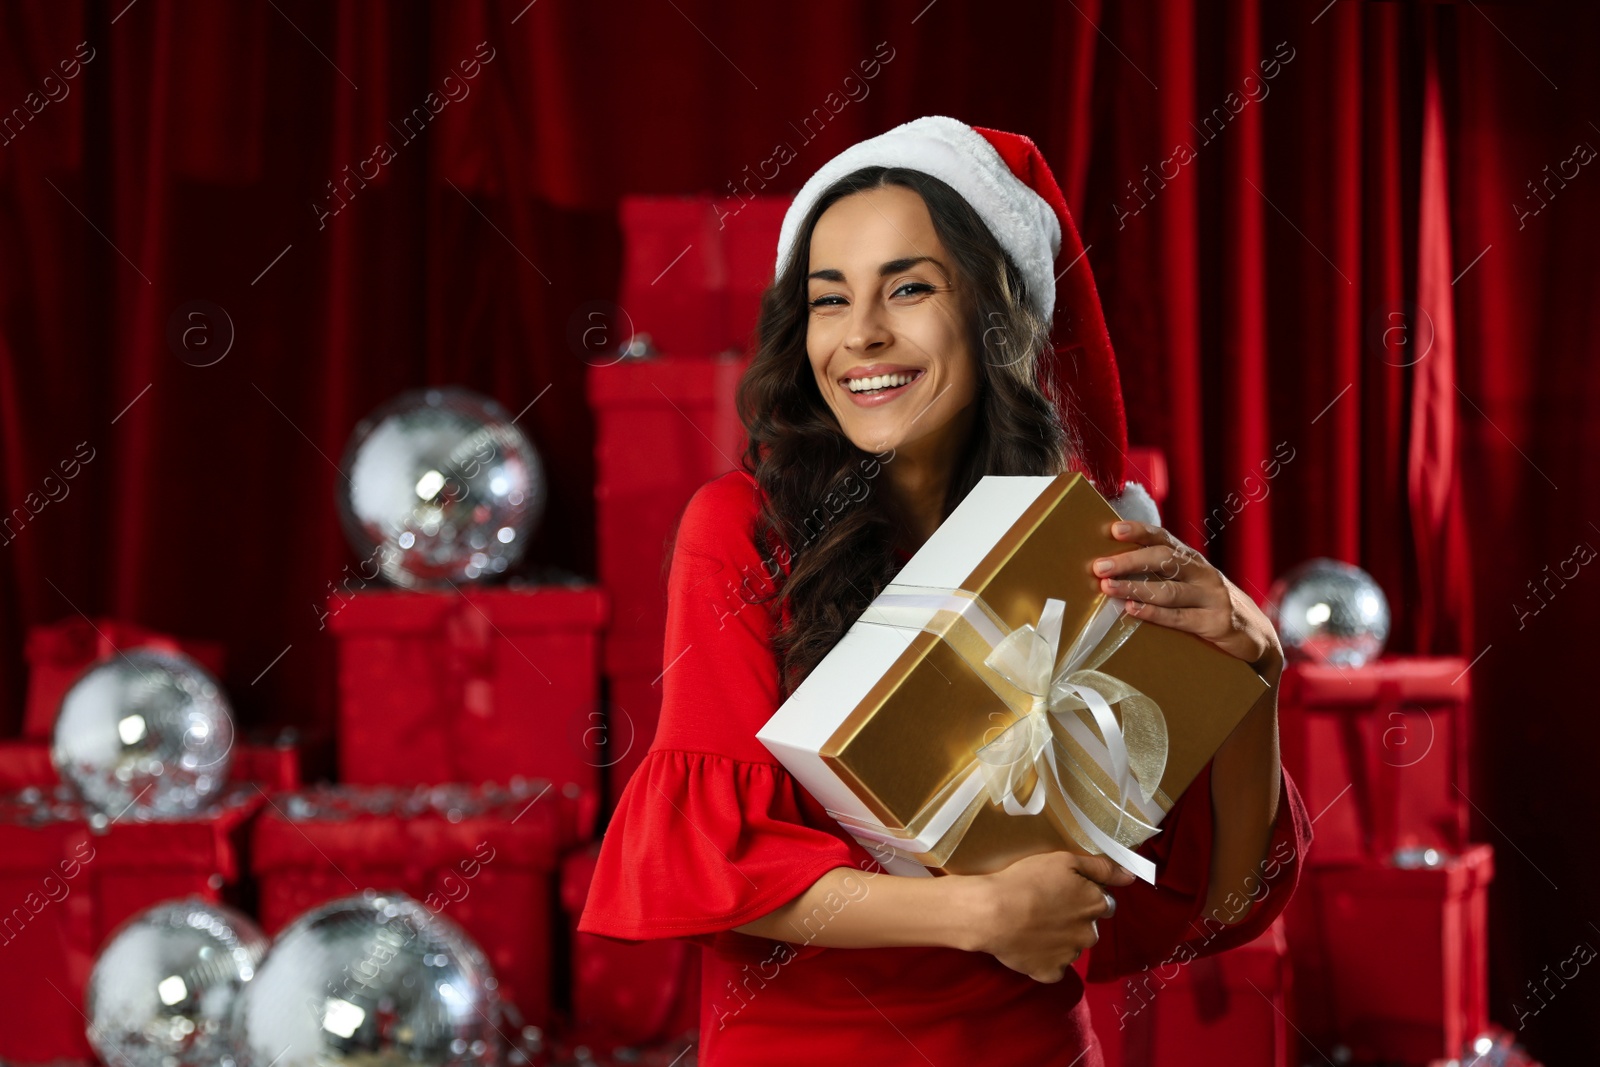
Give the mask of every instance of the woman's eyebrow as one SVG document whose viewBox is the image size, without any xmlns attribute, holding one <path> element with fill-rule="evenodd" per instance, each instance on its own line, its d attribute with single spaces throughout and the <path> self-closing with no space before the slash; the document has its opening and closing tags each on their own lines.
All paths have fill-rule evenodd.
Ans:
<svg viewBox="0 0 1600 1067">
<path fill-rule="evenodd" d="M 933 263 L 942 273 L 948 273 L 942 263 L 929 255 L 901 258 L 885 262 L 879 269 L 879 276 L 884 277 L 907 269 L 922 262 Z M 843 272 L 833 268 L 826 268 L 809 273 L 806 280 L 822 280 L 834 282 L 844 282 Z"/>
</svg>

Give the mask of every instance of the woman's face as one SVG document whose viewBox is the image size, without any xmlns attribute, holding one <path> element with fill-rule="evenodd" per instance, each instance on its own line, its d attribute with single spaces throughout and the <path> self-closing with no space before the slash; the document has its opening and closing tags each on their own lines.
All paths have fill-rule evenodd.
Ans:
<svg viewBox="0 0 1600 1067">
<path fill-rule="evenodd" d="M 977 391 L 977 366 L 970 339 L 968 297 L 920 195 L 904 186 L 887 186 L 852 194 L 834 203 L 818 218 L 809 247 L 807 353 L 818 387 L 846 436 L 865 452 L 920 450 L 965 432 Z M 887 375 L 875 391 L 854 391 L 849 386 Z"/>
</svg>

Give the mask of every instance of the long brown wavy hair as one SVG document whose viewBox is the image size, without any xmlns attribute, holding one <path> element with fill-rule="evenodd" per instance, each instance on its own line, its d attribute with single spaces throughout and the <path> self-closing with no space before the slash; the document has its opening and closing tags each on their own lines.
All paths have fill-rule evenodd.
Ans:
<svg viewBox="0 0 1600 1067">
<path fill-rule="evenodd" d="M 868 454 L 850 441 L 819 392 L 807 354 L 809 245 L 816 220 L 837 200 L 860 191 L 900 185 L 921 195 L 938 235 L 954 259 L 958 283 L 972 296 L 971 348 L 980 363 L 972 433 L 951 480 L 941 514 L 943 520 L 984 475 L 1054 475 L 1066 469 L 1078 446 L 1059 415 L 1056 384 L 1043 357 L 1050 349 L 1049 324 L 1030 306 L 1021 274 L 969 203 L 945 182 L 916 170 L 876 165 L 857 170 L 827 187 L 802 221 L 790 259 L 762 296 L 753 360 L 738 384 L 736 405 L 749 442 L 740 462 L 764 493 L 757 534 L 769 563 L 765 591 L 748 597 L 753 604 L 787 596 L 791 619 L 774 636 L 786 696 L 806 677 L 900 569 L 892 537 L 900 522 L 880 478 L 894 453 Z"/>
</svg>

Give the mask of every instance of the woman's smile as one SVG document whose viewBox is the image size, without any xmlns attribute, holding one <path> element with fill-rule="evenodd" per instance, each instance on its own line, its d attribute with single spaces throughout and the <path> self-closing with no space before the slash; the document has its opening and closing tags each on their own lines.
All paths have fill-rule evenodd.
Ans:
<svg viewBox="0 0 1600 1067">
<path fill-rule="evenodd" d="M 890 403 L 909 392 L 926 374 L 922 369 L 912 369 L 904 371 L 894 371 L 878 374 L 853 374 L 841 380 L 840 385 L 849 396 L 850 400 L 859 407 L 875 407 Z"/>
</svg>

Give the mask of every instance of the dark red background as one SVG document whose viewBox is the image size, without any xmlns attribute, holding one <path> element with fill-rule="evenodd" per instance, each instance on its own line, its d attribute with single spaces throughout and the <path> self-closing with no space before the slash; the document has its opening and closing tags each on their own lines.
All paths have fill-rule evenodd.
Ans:
<svg viewBox="0 0 1600 1067">
<path fill-rule="evenodd" d="M 227 642 L 230 692 L 247 723 L 313 725 L 331 720 L 332 648 L 317 626 L 318 606 L 351 557 L 335 524 L 335 466 L 352 423 L 404 387 L 459 382 L 520 411 L 549 464 L 553 495 L 533 561 L 593 573 L 592 424 L 568 327 L 590 302 L 615 298 L 621 266 L 620 195 L 725 192 L 786 139 L 799 153 L 764 192 L 783 196 L 846 144 L 925 113 L 1031 134 L 1046 152 L 1078 220 L 1121 359 L 1132 439 L 1166 448 L 1174 483 L 1166 523 L 1195 544 L 1207 516 L 1231 516 L 1205 548 L 1238 583 L 1259 595 L 1286 566 L 1320 553 L 1359 562 L 1389 591 L 1399 651 L 1459 652 L 1477 660 L 1477 834 L 1500 852 L 1492 898 L 1494 1014 L 1512 1027 L 1523 984 L 1600 936 L 1589 828 L 1597 741 L 1591 692 L 1593 567 L 1533 600 L 1527 587 L 1600 538 L 1593 506 L 1600 378 L 1595 349 L 1600 170 L 1586 165 L 1534 216 L 1528 185 L 1600 137 L 1594 10 L 1478 4 L 1294 3 L 805 3 L 759 13 L 745 2 L 579 3 L 573 0 L 437 3 L 169 0 L 0 4 L 0 109 L 9 114 L 86 41 L 95 56 L 0 152 L 0 508 L 21 508 L 84 442 L 94 457 L 0 549 L 0 731 L 21 724 L 24 627 L 83 611 Z M 1523 1041 L 1552 1060 L 1589 1046 L 1600 976 L 1584 972 L 1527 1021 Z M 225 308 L 238 333 L 228 357 L 208 368 L 187 365 L 167 345 L 168 321 L 191 299 Z M 495 50 L 470 87 L 409 144 L 391 129 L 484 40 Z M 1284 41 L 1294 58 L 1208 143 L 1189 125 L 1237 90 Z M 321 230 L 313 204 L 381 140 L 399 156 Z M 792 127 L 837 91 L 883 41 L 894 57 L 809 143 Z M 1182 139 L 1199 150 L 1145 210 L 1120 222 L 1114 205 Z M 1435 343 L 1413 367 L 1386 363 L 1381 331 L 1394 322 Z M 1437 56 L 1439 170 L 1422 168 L 1429 54 Z M 1284 444 L 1296 456 L 1267 484 L 1245 481 Z"/>
</svg>

